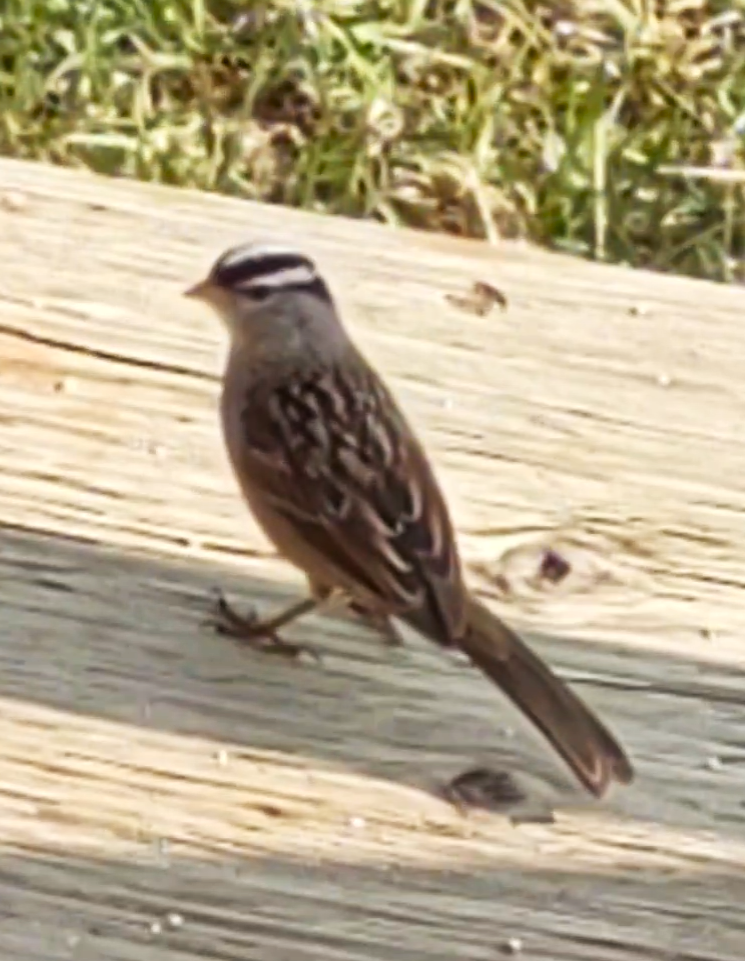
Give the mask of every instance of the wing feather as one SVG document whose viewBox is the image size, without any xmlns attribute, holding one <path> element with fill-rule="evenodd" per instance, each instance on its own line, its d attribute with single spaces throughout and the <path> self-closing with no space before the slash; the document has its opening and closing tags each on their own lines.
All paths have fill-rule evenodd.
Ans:
<svg viewBox="0 0 745 961">
<path fill-rule="evenodd" d="M 374 372 L 358 354 L 355 365 L 307 372 L 285 385 L 251 389 L 244 397 L 241 413 L 240 469 L 250 475 L 250 484 L 293 529 L 294 535 L 333 566 L 346 581 L 351 576 L 365 594 L 376 597 L 382 609 L 400 616 L 441 643 L 453 644 L 464 629 L 465 592 L 450 518 L 443 497 L 422 448 L 393 399 Z"/>
</svg>

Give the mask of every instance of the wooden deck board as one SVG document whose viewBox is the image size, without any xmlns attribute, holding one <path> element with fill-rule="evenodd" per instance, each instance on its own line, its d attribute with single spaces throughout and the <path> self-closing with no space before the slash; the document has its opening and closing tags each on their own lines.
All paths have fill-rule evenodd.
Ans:
<svg viewBox="0 0 745 961">
<path fill-rule="evenodd" d="M 744 339 L 741 290 L 577 262 L 515 245 L 493 248 L 0 159 L 0 190 L 24 198 L 0 212 L 0 579 L 0 954 L 10 959 L 373 959 L 493 959 L 513 937 L 530 959 L 740 959 L 745 936 L 740 908 L 745 892 L 745 643 Z M 242 603 L 271 607 L 300 589 L 299 576 L 277 559 L 245 514 L 224 458 L 215 413 L 223 334 L 209 313 L 179 296 L 224 246 L 250 236 L 289 240 L 319 257 L 356 336 L 393 386 L 426 440 L 452 504 L 471 579 L 606 716 L 638 763 L 638 783 L 597 805 L 582 798 L 544 746 L 477 675 L 416 639 L 394 652 L 348 620 L 308 619 L 304 637 L 325 650 L 323 666 L 283 664 L 245 652 L 204 627 L 211 591 L 220 584 Z M 535 799 L 556 805 L 557 823 L 514 826 L 501 816 L 461 817 L 429 792 L 438 782 L 476 761 L 515 768 Z M 496 283 L 509 297 L 509 310 L 478 319 L 446 303 L 476 279 Z M 559 545 L 575 565 L 567 582 L 551 590 L 528 582 L 543 543 Z M 497 596 L 498 574 L 509 577 L 512 595 Z"/>
</svg>

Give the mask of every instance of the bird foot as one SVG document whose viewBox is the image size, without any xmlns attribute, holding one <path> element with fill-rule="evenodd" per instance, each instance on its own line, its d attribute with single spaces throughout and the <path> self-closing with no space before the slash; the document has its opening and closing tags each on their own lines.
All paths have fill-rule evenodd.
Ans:
<svg viewBox="0 0 745 961">
<path fill-rule="evenodd" d="M 321 659 L 319 652 L 310 646 L 285 641 L 277 632 L 271 620 L 261 621 L 255 610 L 251 609 L 245 614 L 238 613 L 229 603 L 221 591 L 217 592 L 214 614 L 211 622 L 217 633 L 235 638 L 256 650 L 295 660 L 307 655 L 320 663 Z"/>
</svg>

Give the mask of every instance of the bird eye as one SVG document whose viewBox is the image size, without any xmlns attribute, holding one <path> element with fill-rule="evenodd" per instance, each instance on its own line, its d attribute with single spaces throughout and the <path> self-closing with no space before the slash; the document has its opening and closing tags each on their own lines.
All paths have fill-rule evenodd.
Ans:
<svg viewBox="0 0 745 961">
<path fill-rule="evenodd" d="M 252 286 L 243 289 L 241 293 L 250 300 L 256 302 L 262 302 L 267 300 L 277 289 L 270 286 Z"/>
</svg>

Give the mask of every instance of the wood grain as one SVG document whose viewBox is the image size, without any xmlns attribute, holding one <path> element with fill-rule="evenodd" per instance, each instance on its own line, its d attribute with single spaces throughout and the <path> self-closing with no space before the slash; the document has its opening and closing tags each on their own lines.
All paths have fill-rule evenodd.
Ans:
<svg viewBox="0 0 745 961">
<path fill-rule="evenodd" d="M 493 959 L 512 949 L 533 960 L 741 959 L 745 886 L 745 644 L 745 520 L 745 337 L 741 290 L 579 262 L 514 244 L 498 248 L 0 159 L 0 751 L 0 950 L 7 959 L 339 959 Z M 393 387 L 425 439 L 452 506 L 471 580 L 599 710 L 627 745 L 638 767 L 638 783 L 598 805 L 582 797 L 543 744 L 474 671 L 412 637 L 396 651 L 350 620 L 310 617 L 299 633 L 324 651 L 323 666 L 284 663 L 243 650 L 205 624 L 216 585 L 237 602 L 267 610 L 298 594 L 301 578 L 277 559 L 245 513 L 222 450 L 215 411 L 224 335 L 209 312 L 179 296 L 223 247 L 250 237 L 293 242 L 319 259 L 355 336 Z M 514 825 L 503 815 L 459 815 L 433 794 L 437 783 L 475 762 L 515 771 L 535 806 L 553 806 L 557 822 Z M 475 282 L 491 283 L 507 296 L 508 309 L 477 317 L 451 303 Z M 573 570 L 559 586 L 535 578 L 541 551 L 550 545 L 569 559 Z"/>
</svg>

